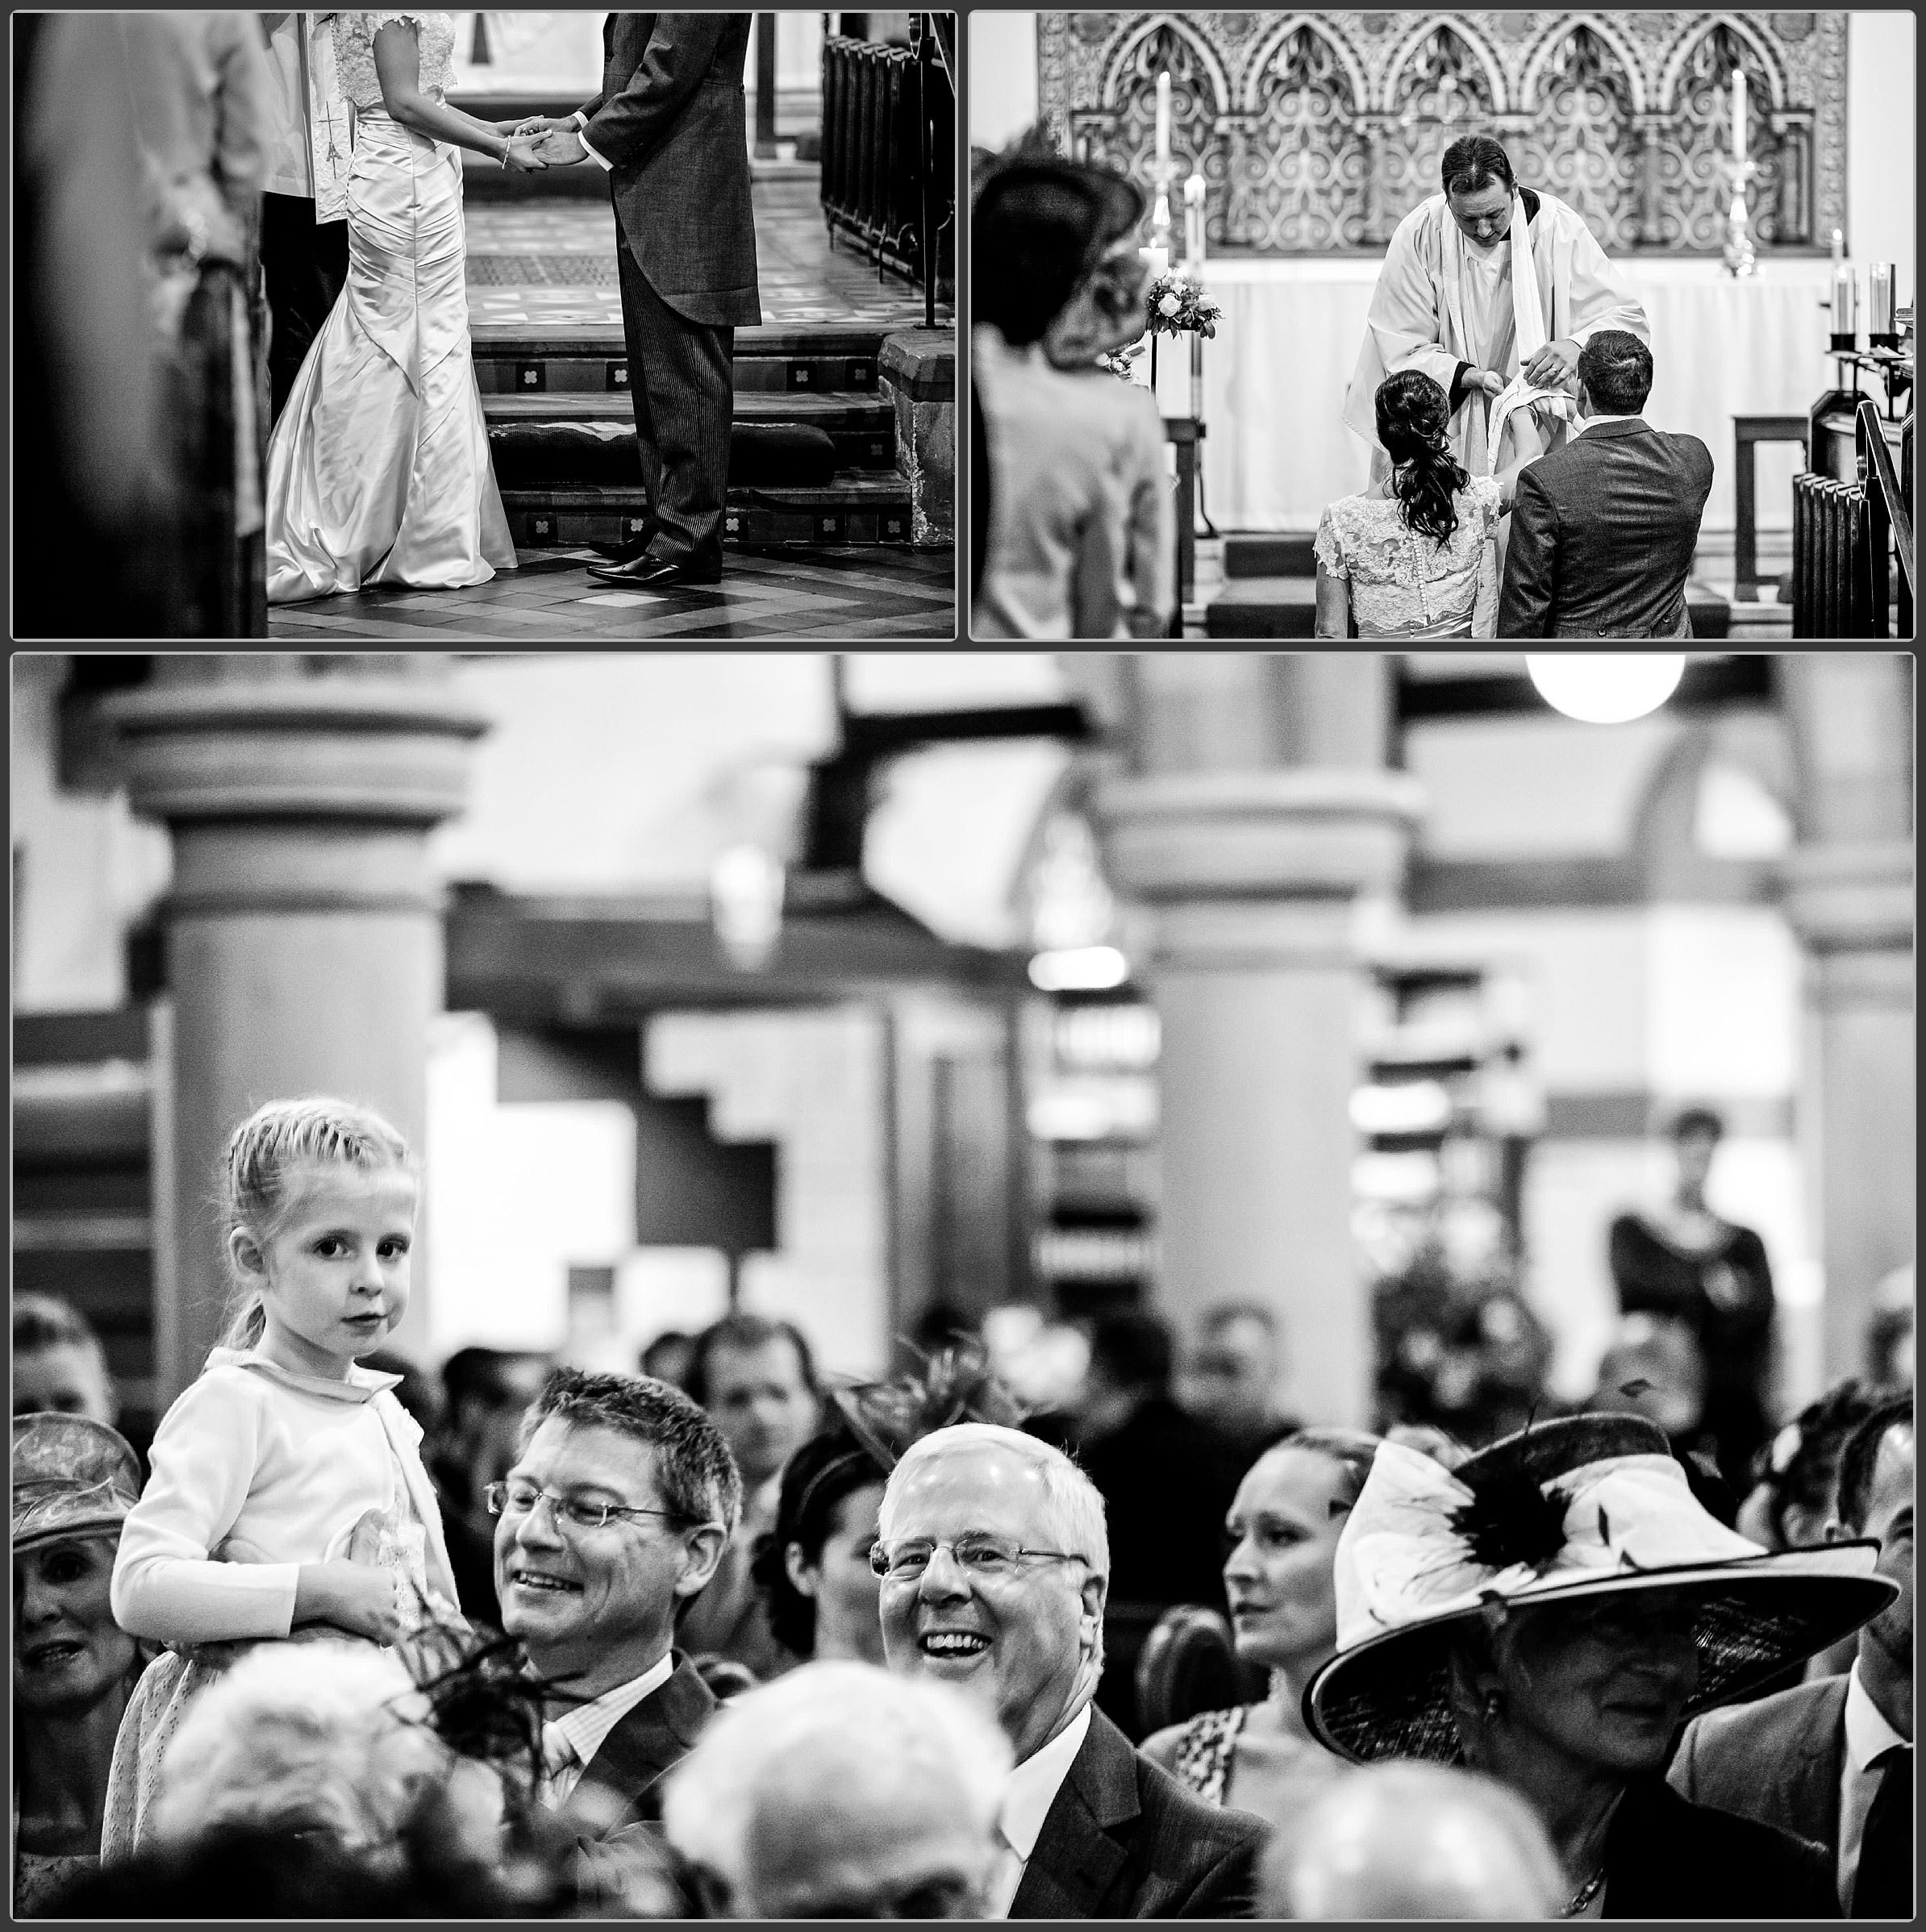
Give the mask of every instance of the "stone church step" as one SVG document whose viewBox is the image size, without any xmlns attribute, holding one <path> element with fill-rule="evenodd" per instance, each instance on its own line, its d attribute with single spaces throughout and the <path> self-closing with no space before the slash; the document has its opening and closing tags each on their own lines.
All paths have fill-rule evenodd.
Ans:
<svg viewBox="0 0 1926 1932">
<path fill-rule="evenodd" d="M 723 540 L 731 544 L 909 544 L 912 539 L 910 498 L 907 483 L 894 473 L 876 477 L 841 474 L 822 488 L 731 489 L 727 496 Z M 639 535 L 648 503 L 641 488 L 604 485 L 530 489 L 505 489 L 502 493 L 512 537 L 519 547 L 550 548 L 627 543 Z"/>
<path fill-rule="evenodd" d="M 743 328 L 736 332 L 732 377 L 737 392 L 875 394 L 878 389 L 878 358 L 890 330 L 825 325 Z M 585 327 L 563 335 L 477 325 L 473 334 L 473 353 L 477 385 L 482 394 L 626 391 L 627 385 L 626 346 L 621 328 Z"/>
<path fill-rule="evenodd" d="M 819 432 L 828 438 L 838 468 L 892 471 L 897 465 L 895 413 L 887 400 L 848 391 L 830 393 L 744 391 L 737 394 L 733 418 L 738 434 L 803 429 Z M 632 443 L 632 404 L 626 392 L 565 392 L 519 394 L 484 393 L 483 411 L 491 429 L 536 432 L 549 423 L 585 426 L 599 432 L 627 430 Z"/>
</svg>

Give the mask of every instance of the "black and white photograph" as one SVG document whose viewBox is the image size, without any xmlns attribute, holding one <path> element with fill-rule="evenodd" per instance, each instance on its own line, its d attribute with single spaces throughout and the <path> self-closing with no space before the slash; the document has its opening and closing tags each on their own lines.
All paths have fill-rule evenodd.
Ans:
<svg viewBox="0 0 1926 1932">
<path fill-rule="evenodd" d="M 267 639 L 338 649 L 374 638 L 414 645 L 793 638 L 950 641 L 955 637 L 957 19 L 955 13 L 492 13 L 35 12 L 14 15 L 15 292 L 12 635 L 26 640 Z"/>
<path fill-rule="evenodd" d="M 1911 638 L 1916 51 L 1912 12 L 1436 10 L 1012 12 L 969 15 L 970 635 L 974 640 L 1715 639 L 1782 649 L 1791 640 Z"/>
<path fill-rule="evenodd" d="M 1912 1911 L 1916 1118 L 1914 660 L 1909 652 L 16 652 L 11 661 L 13 1915 L 100 1922 L 613 1918 L 1910 1920 Z"/>
</svg>

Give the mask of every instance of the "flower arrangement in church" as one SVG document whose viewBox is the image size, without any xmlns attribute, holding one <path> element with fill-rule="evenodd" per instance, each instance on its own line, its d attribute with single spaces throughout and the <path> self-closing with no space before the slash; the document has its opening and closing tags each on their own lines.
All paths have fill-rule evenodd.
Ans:
<svg viewBox="0 0 1926 1932">
<path fill-rule="evenodd" d="M 1151 332 L 1173 335 L 1196 333 L 1214 339 L 1216 323 L 1221 318 L 1221 307 L 1207 298 L 1201 283 L 1179 270 L 1173 270 L 1153 279 L 1146 291 L 1148 326 Z"/>
</svg>

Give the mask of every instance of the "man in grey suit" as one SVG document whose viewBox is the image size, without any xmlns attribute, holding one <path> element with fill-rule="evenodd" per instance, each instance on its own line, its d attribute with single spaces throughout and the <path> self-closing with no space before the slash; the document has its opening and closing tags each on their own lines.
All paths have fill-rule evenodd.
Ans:
<svg viewBox="0 0 1926 1932">
<path fill-rule="evenodd" d="M 591 158 L 609 173 L 617 225 L 619 281 L 632 402 L 650 515 L 642 548 L 619 563 L 590 566 L 592 577 L 634 589 L 719 582 L 733 399 L 733 330 L 761 322 L 742 79 L 753 15 L 746 13 L 617 14 L 605 18 L 602 90 L 569 121 L 548 121 L 541 158 L 554 165 Z"/>
<path fill-rule="evenodd" d="M 1688 638 L 1691 633 L 1684 592 L 1713 475 L 1711 453 L 1698 438 L 1653 430 L 1640 417 L 1653 380 L 1653 356 L 1645 344 L 1626 331 L 1600 330 L 1586 341 L 1578 363 L 1578 433 L 1565 446 L 1526 465 L 1518 475 L 1497 627 L 1499 637 Z"/>
<path fill-rule="evenodd" d="M 1001 1724 L 1017 1761 L 1004 1788 L 998 1823 L 999 1851 L 984 1915 L 1012 1918 L 1249 1917 L 1255 1906 L 1255 1861 L 1265 1828 L 1255 1817 L 1205 1804 L 1132 1747 L 1126 1735 L 1092 1703 L 1103 1667 L 1103 1619 L 1110 1569 L 1103 1497 L 1088 1477 L 1058 1449 L 1014 1429 L 967 1422 L 937 1429 L 907 1450 L 886 1484 L 872 1561 L 882 1578 L 879 1612 L 886 1660 L 892 1670 L 954 1685 Z"/>
<path fill-rule="evenodd" d="M 1850 1917 L 1911 1916 L 1914 1423 L 1911 1396 L 1883 1405 L 1856 1428 L 1842 1453 L 1832 1540 L 1870 1535 L 1881 1544 L 1878 1570 L 1901 1585 L 1901 1596 L 1860 1631 L 1857 1661 L 1848 1676 L 1824 1677 L 1761 1699 L 1706 1713 L 1686 1728 L 1669 1772 L 1670 1784 L 1689 1801 L 1770 1823 L 1828 1847 L 1842 1909 Z"/>
</svg>

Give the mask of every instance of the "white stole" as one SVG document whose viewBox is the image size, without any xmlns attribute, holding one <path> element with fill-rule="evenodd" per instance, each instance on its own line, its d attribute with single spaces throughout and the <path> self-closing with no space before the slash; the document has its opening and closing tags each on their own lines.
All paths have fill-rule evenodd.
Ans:
<svg viewBox="0 0 1926 1932">
<path fill-rule="evenodd" d="M 303 104 L 306 115 L 310 177 L 313 189 L 317 224 L 346 218 L 347 194 L 353 144 L 353 109 L 341 93 L 332 24 L 336 15 L 327 12 L 295 15 Z"/>
<path fill-rule="evenodd" d="M 1520 372 L 1492 403 L 1484 439 L 1483 474 L 1495 474 L 1500 447 L 1515 412 L 1541 406 L 1554 416 L 1570 422 L 1574 414 L 1573 399 L 1562 390 L 1536 386 L 1528 381 L 1522 371 L 1549 341 L 1528 226 L 1521 197 L 1514 195 L 1510 233 L 1511 281 L 1515 341 Z"/>
</svg>

